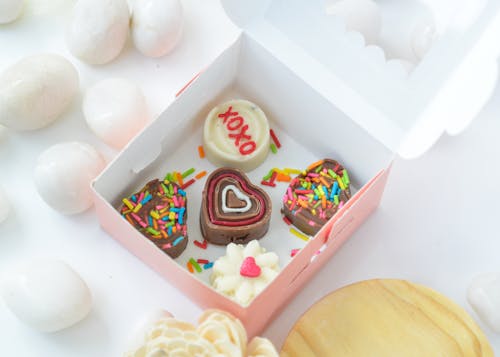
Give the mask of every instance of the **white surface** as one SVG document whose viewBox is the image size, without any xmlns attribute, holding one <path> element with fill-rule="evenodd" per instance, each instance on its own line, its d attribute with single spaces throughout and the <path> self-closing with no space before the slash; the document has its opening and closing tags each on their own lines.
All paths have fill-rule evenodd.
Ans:
<svg viewBox="0 0 500 357">
<path fill-rule="evenodd" d="M 396 160 L 382 205 L 341 250 L 290 304 L 263 334 L 280 347 L 293 323 L 312 303 L 328 293 L 350 282 L 376 277 L 405 278 L 431 287 L 449 296 L 472 313 L 466 302 L 466 290 L 473 277 L 483 272 L 498 271 L 498 251 L 500 244 L 496 236 L 500 172 L 496 163 L 500 154 L 500 143 L 497 139 L 500 128 L 500 88 L 496 89 L 493 100 L 466 132 L 454 138 L 444 137 L 422 158 L 410 161 Z M 0 272 L 33 257 L 57 257 L 69 262 L 88 284 L 93 294 L 94 307 L 89 317 L 74 327 L 52 335 L 37 333 L 22 325 L 0 301 L 0 344 L 5 354 L 20 357 L 46 356 L 105 357 L 120 355 L 133 328 L 151 309 L 164 308 L 179 317 L 194 322 L 201 311 L 175 289 L 108 237 L 98 226 L 94 211 L 71 217 L 61 216 L 46 206 L 35 190 L 32 175 L 37 157 L 41 151 L 62 139 L 87 141 L 106 152 L 109 159 L 115 155 L 90 132 L 86 126 L 78 99 L 71 112 L 46 129 L 27 133 L 9 133 L 0 143 L 0 182 L 13 206 L 13 211 L 7 221 L 0 225 Z M 92 68 L 69 56 L 62 39 L 55 36 L 62 22 L 59 17 L 47 25 L 35 18 L 23 19 L 7 27 L 0 28 L 0 42 L 6 50 L 0 51 L 0 71 L 26 54 L 59 49 L 74 63 L 78 63 L 83 89 L 102 78 L 113 75 L 125 75 L 141 84 L 154 117 L 172 100 L 175 92 L 232 41 L 236 33 L 215 1 L 184 0 L 186 15 L 185 33 L 177 49 L 170 55 L 159 60 L 147 59 L 128 46 L 116 61 L 107 66 Z M 137 60 L 144 66 L 142 72 L 121 73 L 119 68 Z M 500 352 L 500 338 L 482 324 L 496 352 Z M 33 26 L 40 31 L 41 41 L 33 41 Z M 36 21 L 28 27 L 28 21 Z"/>
</svg>

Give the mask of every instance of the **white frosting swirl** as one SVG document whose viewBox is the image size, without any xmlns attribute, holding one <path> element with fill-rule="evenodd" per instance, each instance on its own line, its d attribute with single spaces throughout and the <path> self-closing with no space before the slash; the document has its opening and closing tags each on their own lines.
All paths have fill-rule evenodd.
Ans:
<svg viewBox="0 0 500 357">
<path fill-rule="evenodd" d="M 245 246 L 231 243 L 226 247 L 226 255 L 219 258 L 215 261 L 212 274 L 210 278 L 211 285 L 218 291 L 244 306 L 248 305 L 279 273 L 279 258 L 274 252 L 268 252 L 260 246 L 258 240 L 253 240 Z M 240 269 L 246 257 L 253 257 L 256 263 L 262 271 L 258 277 L 245 277 L 240 274 Z"/>
<path fill-rule="evenodd" d="M 171 317 L 163 318 L 157 321 L 147 332 L 142 345 L 133 351 L 127 352 L 124 357 L 246 357 L 278 357 L 277 353 L 269 340 L 262 338 L 254 338 L 248 347 L 247 355 L 247 338 L 245 330 L 240 321 L 229 314 L 216 310 L 206 310 L 200 318 L 198 328 L 186 322 L 179 321 Z"/>
<path fill-rule="evenodd" d="M 259 337 L 254 337 L 248 346 L 247 351 L 247 357 L 278 357 L 278 354 L 274 346 L 268 339 Z"/>
</svg>

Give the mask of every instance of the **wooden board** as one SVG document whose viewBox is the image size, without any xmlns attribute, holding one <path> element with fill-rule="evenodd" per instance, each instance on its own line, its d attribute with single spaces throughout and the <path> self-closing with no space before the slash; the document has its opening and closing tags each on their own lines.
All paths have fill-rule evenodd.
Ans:
<svg viewBox="0 0 500 357">
<path fill-rule="evenodd" d="M 283 346 L 280 357 L 393 357 L 489 357 L 494 355 L 489 343 L 481 330 L 464 310 L 444 296 L 426 287 L 401 280 L 368 280 L 344 287 L 330 294 L 318 302 L 301 317 L 290 332 Z"/>
</svg>

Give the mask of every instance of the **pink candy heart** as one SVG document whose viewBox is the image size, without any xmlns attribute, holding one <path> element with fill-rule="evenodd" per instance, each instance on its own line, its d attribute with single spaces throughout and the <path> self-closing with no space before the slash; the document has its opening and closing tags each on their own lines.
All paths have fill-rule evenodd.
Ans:
<svg viewBox="0 0 500 357">
<path fill-rule="evenodd" d="M 249 256 L 244 259 L 240 268 L 240 275 L 245 277 L 256 278 L 254 277 L 259 277 L 261 273 L 261 269 L 256 263 L 254 257 Z"/>
</svg>

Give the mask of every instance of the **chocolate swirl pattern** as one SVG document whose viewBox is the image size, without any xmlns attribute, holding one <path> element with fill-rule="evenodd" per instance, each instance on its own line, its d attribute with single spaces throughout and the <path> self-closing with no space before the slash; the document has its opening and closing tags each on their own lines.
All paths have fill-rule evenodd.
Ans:
<svg viewBox="0 0 500 357">
<path fill-rule="evenodd" d="M 311 164 L 308 168 L 295 178 L 291 182 L 283 198 L 283 207 L 282 211 L 286 218 L 290 220 L 292 224 L 306 234 L 311 235 L 315 235 L 321 228 L 351 197 L 350 186 L 350 180 L 346 169 L 336 161 L 331 159 L 324 159 Z"/>
<path fill-rule="evenodd" d="M 271 213 L 271 202 L 269 196 L 260 188 L 250 183 L 246 175 L 238 169 L 226 168 L 218 168 L 208 178 L 205 185 L 200 216 L 201 233 L 207 241 L 220 245 L 226 245 L 232 242 L 240 244 L 246 243 L 252 240 L 261 238 L 268 231 Z"/>
</svg>

